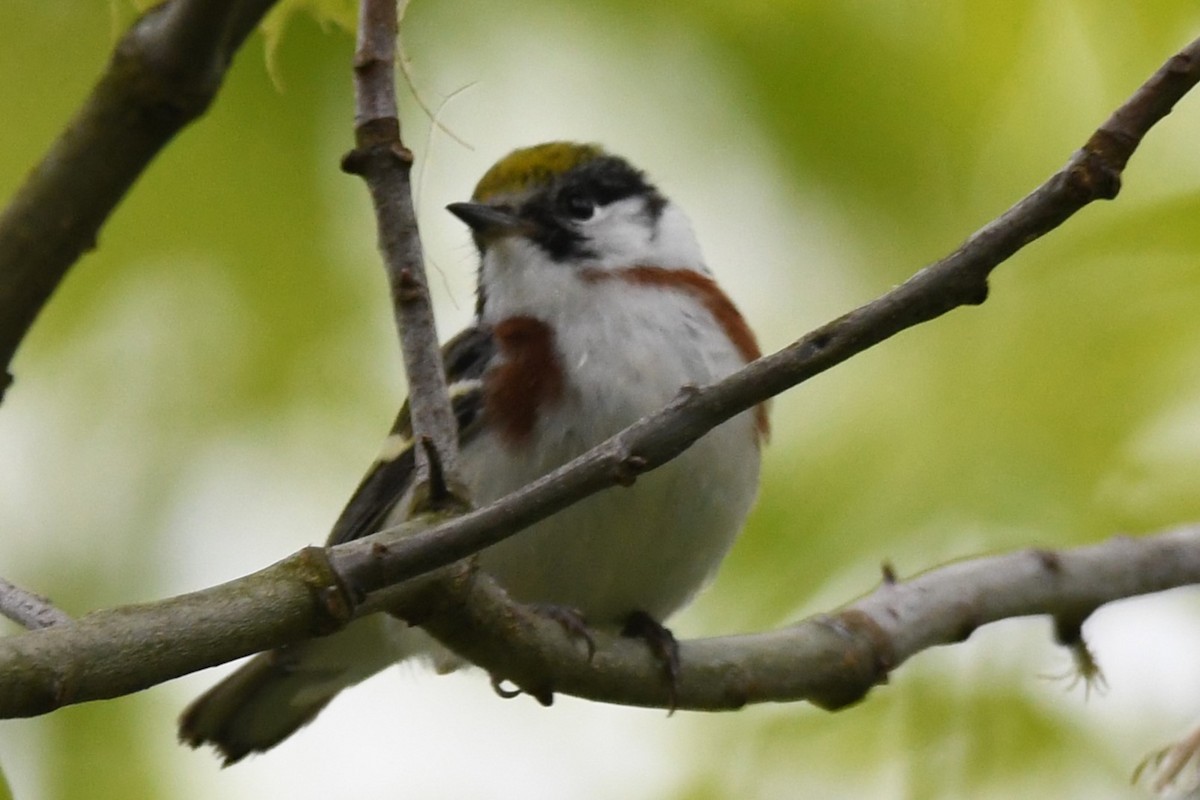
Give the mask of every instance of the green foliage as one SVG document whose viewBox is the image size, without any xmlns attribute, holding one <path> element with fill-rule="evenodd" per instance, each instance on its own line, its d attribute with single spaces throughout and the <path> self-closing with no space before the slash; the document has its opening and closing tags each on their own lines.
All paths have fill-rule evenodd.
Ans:
<svg viewBox="0 0 1200 800">
<path fill-rule="evenodd" d="M 1111 110 L 1200 27 L 1190 0 L 1055 2 L 700 2 L 565 4 L 541 1 L 423 0 L 409 9 L 403 34 L 418 90 L 474 152 L 455 144 L 406 101 L 406 131 L 421 158 L 421 212 L 447 333 L 470 309 L 471 247 L 439 206 L 465 196 L 484 167 L 508 148 L 561 136 L 601 140 L 646 166 L 692 212 L 713 264 L 772 347 L 871 298 L 943 254 L 1050 174 Z M 295 0 L 280 6 L 240 57 L 210 115 L 181 136 L 143 177 L 46 311 L 15 363 L 17 382 L 0 411 L 0 531 L 5 576 L 52 595 L 71 612 L 185 591 L 259 566 L 322 536 L 389 423 L 402 387 L 365 192 L 336 168 L 353 135 L 349 66 L 355 9 L 350 0 Z M 873 588 L 884 560 L 905 576 L 953 558 L 1030 545 L 1065 546 L 1200 518 L 1200 270 L 1200 165 L 1195 156 L 1200 97 L 1189 97 L 1134 157 L 1118 201 L 1089 209 L 997 270 L 988 302 L 902 335 L 778 400 L 760 507 L 717 582 L 678 625 L 682 634 L 763 628 L 839 605 Z M 1187 711 L 1200 697 L 1160 699 L 1153 671 L 1090 703 L 1030 678 L 1063 663 L 1041 626 L 1020 622 L 958 648 L 917 658 L 855 708 L 835 715 L 787 705 L 713 717 L 677 715 L 666 729 L 679 798 L 1119 796 L 1141 755 L 1175 733 L 1182 720 L 1161 709 L 1117 725 L 1099 709 L 1142 691 L 1150 708 Z M 229 796 L 229 772 L 194 783 L 172 779 L 208 757 L 173 752 L 171 720 L 187 692 L 163 691 L 0 727 L 0 738 L 38 731 L 43 766 L 4 764 L 19 797 L 59 798 Z M 134 6 L 19 1 L 0 10 L 0 116 L 10 121 L 0 157 L 0 195 L 9 196 L 88 90 Z M 519 732 L 534 753 L 564 736 L 542 733 Z M 449 709 L 446 726 L 470 727 L 469 714 Z M 528 795 L 498 779 L 492 796 Z M 246 766 L 269 775 L 275 754 Z M 448 777 L 443 797 L 466 794 Z"/>
</svg>

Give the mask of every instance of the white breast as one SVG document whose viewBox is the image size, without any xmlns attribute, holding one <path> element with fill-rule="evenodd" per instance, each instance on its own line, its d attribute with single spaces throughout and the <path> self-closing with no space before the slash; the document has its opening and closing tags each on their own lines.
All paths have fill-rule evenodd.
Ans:
<svg viewBox="0 0 1200 800">
<path fill-rule="evenodd" d="M 608 489 L 484 552 L 481 564 L 520 600 L 556 603 L 579 608 L 593 624 L 618 624 L 635 609 L 662 620 L 685 603 L 711 575 L 733 541 L 752 504 L 758 482 L 759 452 L 752 415 L 749 411 L 720 426 L 671 463 L 640 478 L 633 487 Z M 556 272 L 531 285 L 528 293 L 488 298 L 494 314 L 534 312 L 553 328 L 566 379 L 562 399 L 540 414 L 530 441 L 516 448 L 487 433 L 471 441 L 462 453 L 464 476 L 478 504 L 494 500 L 555 468 L 669 402 L 685 384 L 705 385 L 741 367 L 743 359 L 704 307 L 694 297 L 675 289 L 613 281 L 586 285 L 567 267 L 552 265 Z"/>
</svg>

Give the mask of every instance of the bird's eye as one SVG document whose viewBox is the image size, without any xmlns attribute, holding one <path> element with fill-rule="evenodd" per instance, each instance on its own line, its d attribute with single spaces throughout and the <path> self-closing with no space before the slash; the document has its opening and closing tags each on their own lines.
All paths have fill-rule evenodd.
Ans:
<svg viewBox="0 0 1200 800">
<path fill-rule="evenodd" d="M 587 194 L 576 192 L 567 192 L 560 195 L 559 204 L 565 214 L 573 219 L 581 221 L 589 219 L 595 215 L 597 207 L 596 201 Z"/>
</svg>

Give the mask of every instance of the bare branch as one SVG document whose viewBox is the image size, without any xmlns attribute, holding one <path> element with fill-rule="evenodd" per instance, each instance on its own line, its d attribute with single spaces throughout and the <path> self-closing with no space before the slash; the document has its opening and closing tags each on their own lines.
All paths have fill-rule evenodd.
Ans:
<svg viewBox="0 0 1200 800">
<path fill-rule="evenodd" d="M 641 420 L 557 470 L 498 501 L 409 538 L 369 537 L 334 548 L 330 555 L 337 570 L 362 591 L 372 591 L 453 563 L 605 488 L 628 484 L 639 474 L 668 462 L 717 425 L 906 329 L 935 318 L 962 305 L 980 304 L 987 298 L 989 274 L 999 263 L 1057 226 L 1091 201 L 1116 197 L 1121 171 L 1144 136 L 1200 79 L 1200 42 L 1199 38 L 1163 66 L 1093 134 L 1057 173 L 995 220 L 976 232 L 951 255 L 924 269 L 888 293 L 708 387 L 687 389 L 664 410 Z"/>
<path fill-rule="evenodd" d="M 351 606 L 320 548 L 308 548 L 268 568 L 223 585 L 153 603 L 99 611 L 46 628 L 0 639 L 0 717 L 35 716 L 65 705 L 126 695 L 200 669 L 229 661 L 257 651 L 336 630 L 349 619 Z"/>
<path fill-rule="evenodd" d="M 378 594 L 353 611 L 345 585 L 380 588 L 457 560 L 593 492 L 658 466 L 727 418 L 907 328 L 986 297 L 988 274 L 1000 262 L 1092 201 L 1116 195 L 1120 172 L 1142 137 L 1200 78 L 1200 39 L 1155 74 L 1049 181 L 969 239 L 953 255 L 920 272 L 900 287 L 711 387 L 689 390 L 664 411 L 645 419 L 561 470 L 488 508 L 423 529 L 419 523 L 326 550 L 310 549 L 237 582 L 154 604 L 114 610 L 0 640 L 0 716 L 36 714 L 69 703 L 124 694 L 200 668 L 335 628 L 352 615 L 385 608 L 415 620 L 481 666 L 543 698 L 555 690 L 613 702 L 663 706 L 670 700 L 659 669 L 643 646 L 598 635 L 594 660 L 557 626 L 511 603 L 495 584 L 461 564 Z M 730 708 L 748 702 L 805 698 L 828 708 L 854 701 L 906 658 L 933 644 L 957 641 L 985 622 L 1015 615 L 1052 614 L 1062 631 L 1075 630 L 1096 606 L 1118 598 L 1200 582 L 1200 526 L 1136 540 L 1125 538 L 1067 552 L 1029 552 L 954 564 L 905 583 L 887 582 L 872 595 L 837 612 L 775 632 L 682 643 L 683 673 L 675 698 L 680 708 Z M 396 151 L 397 138 L 355 152 L 393 163 L 384 171 L 399 182 L 371 187 L 378 205 L 409 203 L 405 160 Z M 405 234 L 381 225 L 381 239 Z M 405 186 L 402 200 L 391 190 Z"/>
<path fill-rule="evenodd" d="M 1035 615 L 1081 621 L 1109 601 L 1200 583 L 1200 524 L 1141 538 L 1117 537 L 1103 543 L 1064 551 L 1031 550 L 968 560 L 936 568 L 907 581 L 884 582 L 871 594 L 834 612 L 770 632 L 680 642 L 682 672 L 673 697 L 677 708 L 709 711 L 735 709 L 749 703 L 806 700 L 831 711 L 857 701 L 907 659 L 931 647 L 963 641 L 979 627 L 1003 619 Z M 437 605 L 416 603 L 422 627 L 477 665 L 537 697 L 556 691 L 597 701 L 664 708 L 672 704 L 671 689 L 663 680 L 661 665 L 640 642 L 595 632 L 595 657 L 557 623 L 511 602 L 494 581 L 462 569 L 423 599 Z"/>
<path fill-rule="evenodd" d="M 26 591 L 0 577 L 0 614 L 28 629 L 35 630 L 70 621 L 70 616 L 56 607 L 47 599 L 39 595 Z"/>
<path fill-rule="evenodd" d="M 96 246 L 99 230 L 129 188 L 163 146 L 181 129 L 204 113 L 215 96 L 232 55 L 275 0 L 172 0 L 145 13 L 118 42 L 108 69 L 78 112 L 0 215 L 0 397 L 11 379 L 6 368 L 39 312 L 80 254 Z"/>
<path fill-rule="evenodd" d="M 417 484 L 427 483 L 434 472 L 429 453 L 434 452 L 445 486 L 457 486 L 457 427 L 449 399 L 412 200 L 411 181 L 412 154 L 401 142 L 395 91 L 395 51 L 398 19 L 396 0 L 362 0 L 355 58 L 355 149 L 343 157 L 343 170 L 363 177 L 372 196 L 377 222 L 379 243 L 388 277 L 402 354 L 409 385 L 409 404 L 415 441 L 429 441 L 431 448 L 417 448 Z M 446 494 L 437 490 L 425 495 L 431 498 Z"/>
<path fill-rule="evenodd" d="M 1101 544 L 1064 551 L 1028 551 L 961 562 L 929 571 L 907 582 L 885 583 L 859 602 L 776 631 L 680 642 L 682 671 L 673 699 L 660 665 L 641 643 L 594 631 L 595 656 L 560 624 L 510 599 L 494 581 L 462 564 L 376 595 L 359 612 L 368 613 L 384 608 L 417 622 L 471 661 L 539 698 L 557 691 L 599 701 L 664 708 L 723 710 L 758 702 L 807 700 L 830 710 L 856 701 L 907 659 L 928 647 L 960 641 L 984 624 L 1006 618 L 1040 615 L 1082 620 L 1097 607 L 1117 599 L 1200 583 L 1200 524 L 1141 538 L 1118 537 Z M 319 548 L 311 548 L 269 568 L 221 586 L 155 603 L 99 612 L 51 628 L 0 639 L 0 718 L 42 714 L 64 705 L 117 696 L 260 650 L 336 629 L 349 619 L 349 605 Z"/>
</svg>

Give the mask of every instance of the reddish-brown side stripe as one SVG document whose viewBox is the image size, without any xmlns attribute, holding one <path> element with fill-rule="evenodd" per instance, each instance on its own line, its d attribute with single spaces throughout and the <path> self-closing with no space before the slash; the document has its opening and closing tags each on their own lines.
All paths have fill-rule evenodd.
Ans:
<svg viewBox="0 0 1200 800">
<path fill-rule="evenodd" d="M 598 282 L 610 279 L 620 279 L 634 285 L 662 287 L 684 292 L 696 298 L 710 313 L 747 363 L 755 360 L 762 355 L 756 337 L 735 305 L 710 277 L 693 270 L 643 266 L 638 266 L 617 271 L 587 270 L 582 273 L 583 280 Z M 755 409 L 756 430 L 763 439 L 768 438 L 770 429 L 767 403 L 761 403 Z"/>
<path fill-rule="evenodd" d="M 492 333 L 500 355 L 497 366 L 486 374 L 484 381 L 484 400 L 486 417 L 504 439 L 515 444 L 531 436 L 539 409 L 560 399 L 564 388 L 564 377 L 556 349 L 553 330 L 543 322 L 530 316 L 516 316 L 502 320 L 492 327 Z"/>
</svg>

